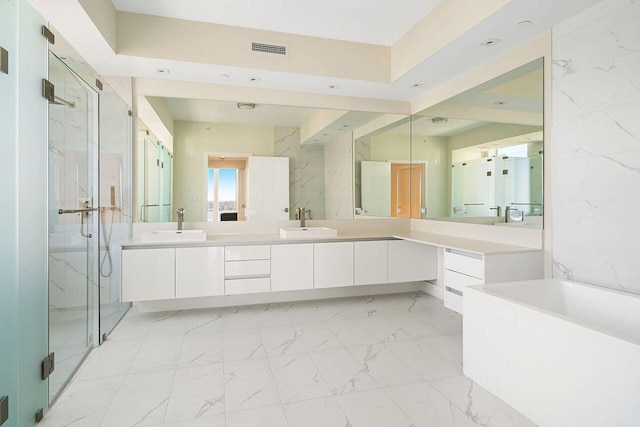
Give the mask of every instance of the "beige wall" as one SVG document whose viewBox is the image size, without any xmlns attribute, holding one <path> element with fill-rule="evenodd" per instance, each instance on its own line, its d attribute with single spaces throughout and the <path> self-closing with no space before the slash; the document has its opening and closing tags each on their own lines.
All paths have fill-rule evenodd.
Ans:
<svg viewBox="0 0 640 427">
<path fill-rule="evenodd" d="M 412 139 L 412 161 L 422 161 L 427 163 L 427 214 L 429 218 L 449 216 L 450 193 L 449 176 L 451 168 L 450 165 L 450 151 L 448 142 L 448 138 L 414 135 Z"/>
<path fill-rule="evenodd" d="M 494 123 L 474 129 L 468 131 L 453 135 L 449 138 L 450 149 L 454 150 L 468 147 L 512 137 L 541 131 L 543 129 L 539 126 L 516 125 L 499 123 Z"/>
<path fill-rule="evenodd" d="M 226 124 L 176 121 L 174 125 L 174 198 L 173 203 L 176 208 L 181 207 L 185 208 L 185 221 L 206 221 L 207 186 L 206 177 L 207 173 L 206 158 L 206 153 L 244 153 L 259 156 L 274 156 L 274 126 L 266 126 Z"/>
<path fill-rule="evenodd" d="M 370 159 L 371 161 L 404 160 L 409 161 L 411 152 L 411 139 L 409 135 L 384 133 L 385 134 L 376 135 L 371 138 Z"/>
</svg>

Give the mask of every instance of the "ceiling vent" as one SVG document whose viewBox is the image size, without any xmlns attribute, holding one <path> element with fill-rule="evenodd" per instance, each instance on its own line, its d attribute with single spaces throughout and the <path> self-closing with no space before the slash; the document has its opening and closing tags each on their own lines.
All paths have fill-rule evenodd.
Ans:
<svg viewBox="0 0 640 427">
<path fill-rule="evenodd" d="M 285 45 L 277 45 L 268 43 L 252 41 L 251 44 L 251 51 L 256 52 L 277 55 L 284 56 L 288 56 L 288 47 Z"/>
</svg>

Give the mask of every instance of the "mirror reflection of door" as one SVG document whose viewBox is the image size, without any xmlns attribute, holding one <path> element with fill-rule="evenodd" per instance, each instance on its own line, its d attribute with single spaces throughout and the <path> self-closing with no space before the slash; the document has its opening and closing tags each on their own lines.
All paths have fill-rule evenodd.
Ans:
<svg viewBox="0 0 640 427">
<path fill-rule="evenodd" d="M 405 218 L 416 217 L 421 217 L 424 205 L 424 200 L 423 196 L 424 190 L 424 164 L 391 164 L 391 190 L 392 206 L 396 207 L 392 210 L 391 215 L 395 217 L 401 217 Z"/>
</svg>

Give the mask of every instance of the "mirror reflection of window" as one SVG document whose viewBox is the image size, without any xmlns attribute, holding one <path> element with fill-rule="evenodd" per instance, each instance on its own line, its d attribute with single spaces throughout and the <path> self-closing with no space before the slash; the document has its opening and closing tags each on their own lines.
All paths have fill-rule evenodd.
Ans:
<svg viewBox="0 0 640 427">
<path fill-rule="evenodd" d="M 208 193 L 207 216 L 207 221 L 237 221 L 238 217 L 238 180 L 239 172 L 237 168 L 210 168 L 208 171 Z"/>
<path fill-rule="evenodd" d="M 246 184 L 245 173 L 247 169 L 247 158 L 243 157 L 234 157 L 216 156 L 210 155 L 208 160 L 207 179 L 207 208 L 206 217 L 208 222 L 233 221 L 242 221 L 246 219 L 243 210 L 245 204 Z"/>
</svg>

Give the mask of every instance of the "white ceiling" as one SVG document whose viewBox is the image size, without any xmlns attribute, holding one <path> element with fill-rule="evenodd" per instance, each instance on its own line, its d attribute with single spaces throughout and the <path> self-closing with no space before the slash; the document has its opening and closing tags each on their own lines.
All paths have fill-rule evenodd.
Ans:
<svg viewBox="0 0 640 427">
<path fill-rule="evenodd" d="M 594 4 L 599 0 L 511 0 L 505 6 L 391 83 L 331 78 L 326 76 L 302 74 L 151 58 L 133 57 L 114 53 L 102 38 L 86 36 L 95 33 L 88 30 L 89 23 L 73 8 L 74 13 L 68 13 L 70 6 L 61 7 L 76 0 L 30 0 L 38 9 L 101 75 L 114 76 L 130 76 L 188 82 L 196 82 L 310 93 L 394 100 L 413 101 L 433 89 L 496 58 L 553 27 L 557 23 Z M 388 0 L 277 0 L 112 0 L 120 8 L 146 12 L 178 17 L 185 13 L 193 14 L 215 1 L 215 12 L 231 19 L 245 19 L 239 24 L 250 25 L 251 21 L 262 20 L 280 31 L 305 32 L 300 22 L 305 22 L 305 28 L 327 31 L 324 35 L 329 37 L 331 28 L 347 31 L 352 27 L 366 28 L 367 37 L 377 37 L 377 33 L 387 33 L 387 27 L 403 27 L 404 32 L 411 26 L 405 20 L 411 14 L 416 21 L 425 15 L 421 12 L 408 12 L 410 4 L 424 6 L 427 11 L 434 2 L 430 0 L 404 0 L 392 2 Z M 489 38 L 503 40 L 490 47 L 480 46 L 481 42 Z M 335 20 L 348 20 L 348 24 L 335 25 L 324 22 L 328 16 Z M 523 28 L 516 25 L 523 20 L 532 20 L 534 24 Z M 155 71 L 159 68 L 171 70 L 170 75 L 160 75 Z M 273 11 L 264 12 L 262 4 L 271 4 Z M 249 77 L 260 77 L 259 83 L 249 82 Z M 200 19 L 214 19 L 202 11 Z M 328 89 L 328 85 L 337 85 L 338 89 Z M 413 83 L 422 83 L 417 88 Z M 287 10 L 286 14 L 277 11 Z"/>
<path fill-rule="evenodd" d="M 287 33 L 391 46 L 423 17 L 443 0 L 258 0 L 112 0 L 116 10 L 152 15 Z"/>
<path fill-rule="evenodd" d="M 255 110 L 242 110 L 237 108 L 237 102 L 232 102 L 174 98 L 161 98 L 167 107 L 174 120 L 216 123 L 230 123 L 260 125 L 269 125 L 299 127 L 313 115 L 316 110 L 311 108 L 278 106 L 271 105 L 257 104 Z"/>
</svg>

